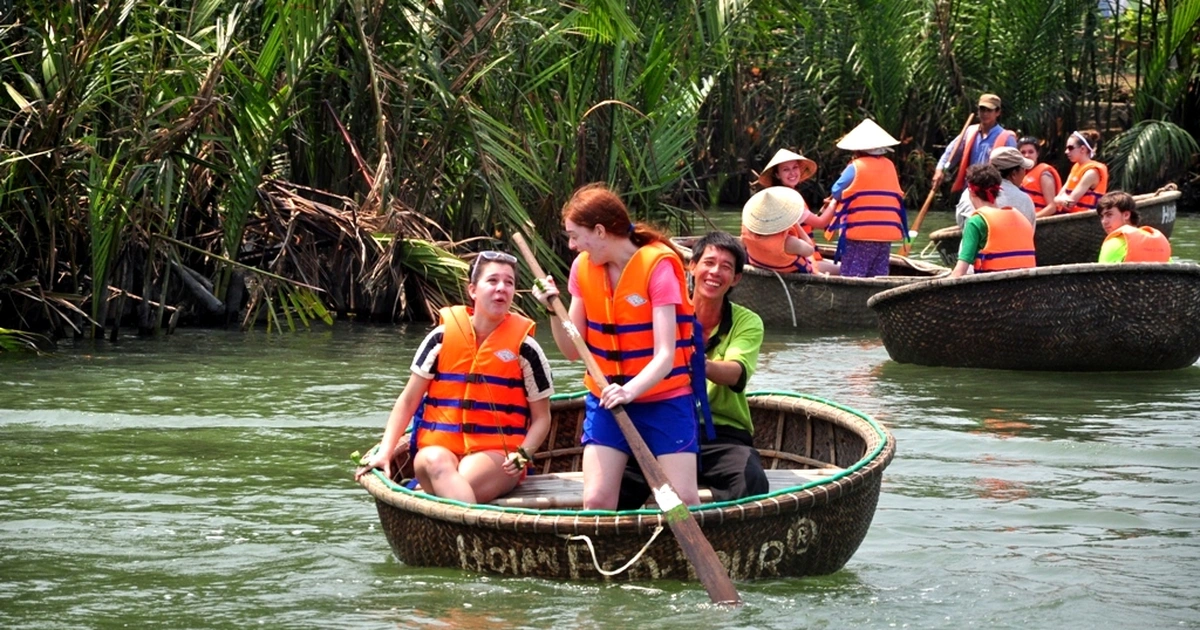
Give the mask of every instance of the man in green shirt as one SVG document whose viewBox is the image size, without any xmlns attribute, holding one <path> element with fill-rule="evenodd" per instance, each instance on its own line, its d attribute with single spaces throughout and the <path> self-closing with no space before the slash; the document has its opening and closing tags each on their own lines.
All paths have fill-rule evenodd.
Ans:
<svg viewBox="0 0 1200 630">
<path fill-rule="evenodd" d="M 702 427 L 701 436 L 699 485 L 710 489 L 715 501 L 727 501 L 769 492 L 769 484 L 753 442 L 753 427 L 745 392 L 747 383 L 755 370 L 763 337 L 762 319 L 752 311 L 729 301 L 728 294 L 740 279 L 746 260 L 745 250 L 737 239 L 725 232 L 711 232 L 695 243 L 690 269 L 694 282 L 692 297 L 696 317 L 705 334 L 707 391 L 716 435 L 714 439 L 708 439 Z M 623 479 L 618 509 L 636 509 L 644 504 L 651 492 L 635 462 L 630 460 Z"/>
</svg>

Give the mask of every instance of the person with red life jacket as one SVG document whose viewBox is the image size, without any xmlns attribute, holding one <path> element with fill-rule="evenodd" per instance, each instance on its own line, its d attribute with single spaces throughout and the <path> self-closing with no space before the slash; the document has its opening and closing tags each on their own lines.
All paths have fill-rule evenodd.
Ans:
<svg viewBox="0 0 1200 630">
<path fill-rule="evenodd" d="M 581 359 L 570 333 L 580 334 L 609 383 L 603 390 L 590 374 L 586 375 L 585 419 L 582 438 L 583 504 L 584 509 L 616 509 L 623 472 L 632 451 L 610 409 L 622 405 L 681 500 L 691 506 L 699 503 L 697 468 L 699 408 L 708 409 L 704 385 L 704 357 L 690 297 L 681 256 L 666 237 L 646 224 L 632 223 L 625 205 L 617 195 L 599 182 L 577 189 L 561 211 L 569 247 L 579 253 L 571 268 L 568 288 L 572 298 L 568 310 L 569 323 L 550 316 L 553 335 L 560 350 L 569 361 Z M 549 276 L 534 286 L 533 295 L 545 305 L 559 292 Z"/>
<path fill-rule="evenodd" d="M 1100 135 L 1095 129 L 1073 131 L 1068 138 L 1065 151 L 1067 156 L 1073 165 L 1069 175 L 1055 199 L 1056 214 L 1062 214 L 1087 211 L 1096 209 L 1099 198 L 1107 191 L 1108 177 L 1108 170 L 1106 165 L 1093 159 L 1098 150 Z"/>
<path fill-rule="evenodd" d="M 1098 261 L 1102 263 L 1140 262 L 1169 262 L 1171 251 L 1169 240 L 1162 232 L 1150 226 L 1139 226 L 1139 217 L 1133 197 L 1126 192 L 1114 191 L 1104 195 L 1098 202 L 1098 209 L 1102 225 L 1107 233 L 1102 245 Z"/>
<path fill-rule="evenodd" d="M 549 397 L 554 393 L 548 361 L 533 335 L 534 321 L 509 311 L 515 292 L 515 256 L 487 250 L 477 255 L 470 269 L 468 291 L 474 307 L 454 306 L 439 310 L 441 322 L 422 342 L 413 360 L 410 379 L 392 409 L 381 444 L 372 457 L 356 473 L 356 479 L 378 467 L 391 479 L 394 459 L 405 452 L 412 452 L 416 479 L 426 493 L 470 503 L 486 503 L 511 491 L 523 480 L 530 457 L 543 443 L 550 426 Z M 411 422 L 413 429 L 408 442 L 400 443 Z"/>
<path fill-rule="evenodd" d="M 1018 140 L 1018 149 L 1024 157 L 1030 160 L 1035 165 L 1028 169 L 1020 184 L 1020 189 L 1028 195 L 1033 202 L 1036 216 L 1052 216 L 1055 212 L 1054 198 L 1062 185 L 1061 177 L 1052 165 L 1040 161 L 1040 152 L 1041 140 L 1032 136 L 1024 136 Z"/>
<path fill-rule="evenodd" d="M 965 225 L 957 261 L 950 277 L 962 277 L 972 268 L 977 273 L 1036 267 L 1033 223 L 1012 207 L 998 208 L 993 205 L 1001 189 L 1001 179 L 999 171 L 990 164 L 979 164 L 968 169 L 966 180 L 968 189 L 978 208 L 968 219 Z"/>
<path fill-rule="evenodd" d="M 763 189 L 751 197 L 743 207 L 741 237 L 746 249 L 749 263 L 756 267 L 781 273 L 816 273 L 817 269 L 813 257 L 815 250 L 812 240 L 802 229 L 800 221 L 807 207 L 800 193 L 790 188 L 776 186 Z"/>
<path fill-rule="evenodd" d="M 895 165 L 887 155 L 898 141 L 871 119 L 865 119 L 838 142 L 836 147 L 853 152 L 852 160 L 833 185 L 822 215 L 834 206 L 836 210 L 831 228 L 840 232 L 835 260 L 841 263 L 840 275 L 848 277 L 872 277 L 889 275 L 891 243 L 906 238 L 908 231 L 903 191 L 900 186 Z"/>
<path fill-rule="evenodd" d="M 970 125 L 964 134 L 955 137 L 948 145 L 936 164 L 931 183 L 934 190 L 944 181 L 947 168 L 956 167 L 954 179 L 951 186 L 951 193 L 957 193 L 964 189 L 966 171 L 970 166 L 988 163 L 992 149 L 1004 146 L 1017 147 L 1015 134 L 999 125 L 1002 104 L 1000 97 L 994 94 L 982 94 L 977 104 L 978 124 Z"/>
</svg>

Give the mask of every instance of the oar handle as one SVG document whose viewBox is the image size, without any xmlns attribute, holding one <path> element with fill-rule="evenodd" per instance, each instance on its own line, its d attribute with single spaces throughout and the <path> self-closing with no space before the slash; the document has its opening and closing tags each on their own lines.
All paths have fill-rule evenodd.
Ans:
<svg viewBox="0 0 1200 630">
<path fill-rule="evenodd" d="M 630 418 L 621 405 L 615 405 L 611 411 L 647 481 L 651 486 L 660 509 L 685 554 L 695 569 L 713 603 L 737 605 L 741 603 L 741 599 L 727 572 L 692 514 L 678 497 L 669 480 Z M 552 309 L 575 346 L 589 373 L 602 390 L 609 382 L 579 332 L 572 323 L 561 300 L 556 296 L 550 300 Z M 521 233 L 514 233 L 512 238 L 538 281 L 547 276 Z"/>
<path fill-rule="evenodd" d="M 911 228 L 906 240 L 899 253 L 903 256 L 907 256 L 911 249 L 912 240 L 919 233 L 919 229 L 928 210 L 937 192 L 937 187 L 932 187 Z M 967 118 L 956 140 L 961 144 L 965 142 L 965 134 L 971 123 L 973 121 L 974 113 L 970 113 Z M 965 144 L 961 150 L 966 151 Z"/>
</svg>

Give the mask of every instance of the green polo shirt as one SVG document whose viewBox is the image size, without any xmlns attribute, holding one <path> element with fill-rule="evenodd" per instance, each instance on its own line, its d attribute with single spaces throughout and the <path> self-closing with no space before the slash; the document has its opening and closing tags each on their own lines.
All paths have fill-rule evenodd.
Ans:
<svg viewBox="0 0 1200 630">
<path fill-rule="evenodd" d="M 706 343 L 706 357 L 711 360 L 729 360 L 739 362 L 743 368 L 742 378 L 734 386 L 723 386 L 708 382 L 707 388 L 714 424 L 738 428 L 753 434 L 754 429 L 745 393 L 747 382 L 756 370 L 759 352 L 763 340 L 764 330 L 761 318 L 751 310 L 730 302 L 726 299 L 722 311 L 721 323 L 714 335 L 710 335 Z"/>
</svg>

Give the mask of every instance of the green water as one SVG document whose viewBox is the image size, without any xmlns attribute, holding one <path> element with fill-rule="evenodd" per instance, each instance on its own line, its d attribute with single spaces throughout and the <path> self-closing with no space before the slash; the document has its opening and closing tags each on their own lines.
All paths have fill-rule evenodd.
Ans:
<svg viewBox="0 0 1200 630">
<path fill-rule="evenodd" d="M 405 567 L 391 556 L 370 499 L 352 480 L 348 453 L 376 441 L 426 326 L 399 328 L 340 324 L 294 335 L 184 330 L 167 339 L 67 345 L 50 358 L 0 357 L 0 628 L 341 628 L 524 628 L 707 627 L 728 628 L 989 628 L 1200 627 L 1200 366 L 1159 374 L 1045 374 L 920 368 L 892 363 L 875 335 L 813 336 L 769 333 L 752 388 L 800 390 L 871 413 L 892 428 L 898 445 L 869 535 L 844 570 L 832 576 L 738 584 L 747 605 L 737 610 L 714 609 L 698 585 L 667 582 L 629 586 L 486 577 L 455 571 Z M 1200 220 L 1186 216 L 1176 227 L 1175 253 L 1196 260 Z M 559 389 L 574 389 L 582 372 L 553 356 Z"/>
</svg>

